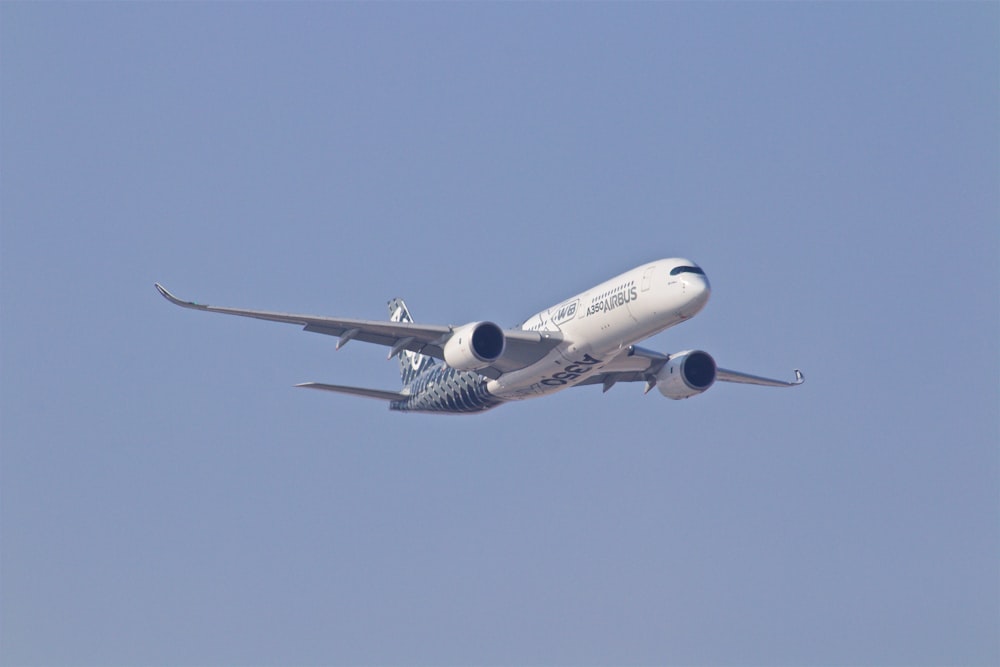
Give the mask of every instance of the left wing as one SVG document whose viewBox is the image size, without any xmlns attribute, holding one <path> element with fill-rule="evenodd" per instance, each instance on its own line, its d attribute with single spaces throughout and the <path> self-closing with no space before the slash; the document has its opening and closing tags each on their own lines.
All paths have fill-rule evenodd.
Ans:
<svg viewBox="0 0 1000 667">
<path fill-rule="evenodd" d="M 307 331 L 340 337 L 337 344 L 338 349 L 353 339 L 390 347 L 389 359 L 404 350 L 443 359 L 443 348 L 454 331 L 451 326 L 324 317 L 211 306 L 181 300 L 156 282 L 155 287 L 164 298 L 176 305 L 186 308 L 300 325 Z M 491 365 L 476 372 L 494 379 L 505 373 L 525 367 L 541 359 L 562 340 L 559 336 L 519 330 L 505 330 L 506 348 L 504 355 Z"/>
<path fill-rule="evenodd" d="M 763 386 L 782 387 L 787 387 L 798 386 L 804 382 L 804 374 L 798 369 L 794 370 L 795 376 L 795 380 L 791 381 L 786 381 L 771 379 L 749 374 L 742 373 L 721 368 L 717 368 L 716 375 L 716 380 L 733 383 L 751 384 Z"/>
<path fill-rule="evenodd" d="M 634 382 L 641 381 L 646 382 L 645 393 L 656 385 L 656 375 L 670 359 L 670 356 L 636 346 L 631 346 L 606 364 L 601 373 L 593 375 L 575 386 L 602 384 L 605 393 L 617 382 Z M 777 380 L 720 368 L 716 368 L 715 380 L 725 382 L 777 387 L 792 387 L 804 383 L 804 376 L 800 370 L 795 370 L 795 380 L 789 381 Z"/>
</svg>

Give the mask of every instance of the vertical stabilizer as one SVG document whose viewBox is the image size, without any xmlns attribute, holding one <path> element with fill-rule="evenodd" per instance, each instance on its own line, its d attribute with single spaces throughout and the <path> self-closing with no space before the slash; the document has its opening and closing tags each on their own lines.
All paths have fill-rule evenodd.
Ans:
<svg viewBox="0 0 1000 667">
<path fill-rule="evenodd" d="M 402 385 L 406 387 L 419 375 L 436 363 L 435 358 L 405 350 L 399 354 Z M 391 322 L 414 322 L 403 300 L 397 297 L 387 303 Z"/>
</svg>

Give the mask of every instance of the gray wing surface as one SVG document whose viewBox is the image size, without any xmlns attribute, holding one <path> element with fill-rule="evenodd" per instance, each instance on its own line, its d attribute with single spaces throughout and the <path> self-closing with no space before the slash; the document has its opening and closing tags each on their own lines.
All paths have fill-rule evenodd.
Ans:
<svg viewBox="0 0 1000 667">
<path fill-rule="evenodd" d="M 451 326 L 327 317 L 212 306 L 181 300 L 156 282 L 155 287 L 164 298 L 178 306 L 191 309 L 299 325 L 306 331 L 339 337 L 338 349 L 352 339 L 390 347 L 389 358 L 405 350 L 427 355 L 443 360 L 443 347 L 454 331 Z M 504 373 L 523 368 L 541 359 L 562 340 L 561 337 L 518 330 L 505 330 L 507 342 L 505 354 L 492 365 L 476 372 L 491 378 L 498 378 Z"/>
<path fill-rule="evenodd" d="M 782 387 L 790 387 L 799 385 L 804 382 L 804 377 L 802 373 L 798 368 L 794 370 L 795 376 L 795 380 L 791 381 L 785 381 L 761 377 L 720 368 L 717 368 L 716 380 L 720 381 L 734 383 L 751 384 L 763 386 Z"/>
<path fill-rule="evenodd" d="M 405 393 L 364 388 L 313 382 L 308 382 L 295 385 L 297 387 L 314 389 L 356 395 L 387 401 L 402 401 L 410 396 Z"/>
<path fill-rule="evenodd" d="M 598 384 L 602 384 L 604 393 L 618 382 L 637 382 L 642 381 L 647 383 L 647 392 L 653 385 L 649 380 L 669 361 L 669 356 L 637 346 L 630 346 L 604 366 L 601 372 L 589 377 L 575 386 L 580 386 Z"/>
<path fill-rule="evenodd" d="M 601 373 L 595 374 L 575 386 L 602 384 L 606 393 L 617 382 L 647 382 L 646 392 L 656 383 L 652 379 L 670 359 L 670 356 L 636 346 L 631 346 L 605 366 Z M 801 370 L 795 369 L 795 379 L 791 381 L 772 379 L 725 369 L 716 368 L 716 381 L 776 387 L 788 387 L 797 386 L 805 382 Z"/>
</svg>

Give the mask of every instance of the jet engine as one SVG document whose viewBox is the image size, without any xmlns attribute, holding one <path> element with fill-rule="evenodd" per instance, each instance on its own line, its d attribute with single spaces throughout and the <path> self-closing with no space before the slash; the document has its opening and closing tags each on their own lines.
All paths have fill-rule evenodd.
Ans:
<svg viewBox="0 0 1000 667">
<path fill-rule="evenodd" d="M 656 375 L 657 387 L 662 395 L 671 399 L 678 400 L 692 397 L 705 391 L 712 386 L 716 378 L 716 364 L 714 360 L 708 353 L 697 350 L 689 350 L 671 355 L 668 361 Z"/>
<path fill-rule="evenodd" d="M 506 341 L 503 331 L 499 326 L 491 322 L 485 321 L 470 323 L 455 329 L 443 348 L 443 355 L 446 362 L 450 367 L 460 370 L 471 371 L 482 369 L 494 362 L 504 353 Z"/>
</svg>

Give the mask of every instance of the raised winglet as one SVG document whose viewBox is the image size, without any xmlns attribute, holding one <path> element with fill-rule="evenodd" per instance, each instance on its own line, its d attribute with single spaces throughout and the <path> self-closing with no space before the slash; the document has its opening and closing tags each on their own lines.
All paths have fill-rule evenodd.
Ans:
<svg viewBox="0 0 1000 667">
<path fill-rule="evenodd" d="M 206 310 L 208 306 L 206 306 L 192 302 L 183 301 L 172 294 L 159 283 L 154 283 L 155 287 L 162 296 L 172 303 L 179 306 L 187 308 L 192 308 L 202 310 Z"/>
<path fill-rule="evenodd" d="M 798 369 L 794 369 L 795 376 L 795 380 L 792 384 L 793 386 L 802 384 L 804 381 L 804 374 Z"/>
</svg>

